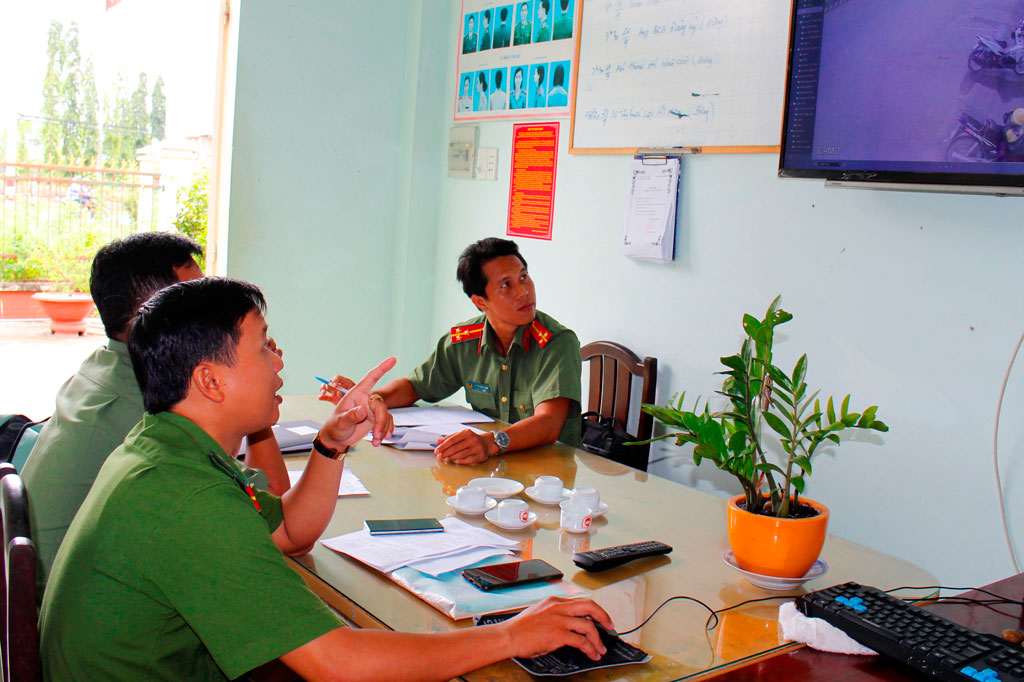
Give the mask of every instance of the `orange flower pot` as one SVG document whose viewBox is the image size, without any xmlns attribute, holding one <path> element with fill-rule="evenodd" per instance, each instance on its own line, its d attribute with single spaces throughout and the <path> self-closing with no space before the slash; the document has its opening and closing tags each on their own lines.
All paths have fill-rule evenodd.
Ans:
<svg viewBox="0 0 1024 682">
<path fill-rule="evenodd" d="M 737 506 L 745 501 L 742 494 L 730 499 L 728 503 L 727 519 L 729 543 L 739 566 L 748 571 L 773 577 L 799 578 L 806 574 L 817 559 L 823 546 L 827 529 L 829 511 L 825 505 L 802 497 L 799 502 L 812 506 L 820 512 L 816 517 L 798 519 L 786 519 L 749 513 Z"/>
<path fill-rule="evenodd" d="M 52 333 L 68 333 L 82 335 L 86 332 L 86 323 L 84 319 L 93 309 L 94 303 L 90 293 L 61 293 L 42 292 L 31 295 L 37 301 L 51 321 L 50 327 Z"/>
</svg>

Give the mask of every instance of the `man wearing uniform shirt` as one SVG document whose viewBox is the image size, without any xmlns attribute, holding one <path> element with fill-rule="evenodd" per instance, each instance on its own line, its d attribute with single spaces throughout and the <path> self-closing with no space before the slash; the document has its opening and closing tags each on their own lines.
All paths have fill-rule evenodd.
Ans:
<svg viewBox="0 0 1024 682">
<path fill-rule="evenodd" d="M 513 45 L 519 45 L 531 43 L 532 35 L 532 25 L 529 19 L 529 8 L 527 3 L 523 2 L 520 6 L 520 22 L 516 24 L 513 36 Z"/>
<path fill-rule="evenodd" d="M 465 54 L 476 52 L 477 48 L 478 37 L 475 31 L 475 17 L 472 15 L 467 18 L 467 29 L 463 41 L 463 47 L 462 52 Z"/>
<path fill-rule="evenodd" d="M 509 8 L 503 7 L 498 14 L 500 22 L 494 29 L 493 44 L 493 49 L 508 47 L 509 45 L 511 30 L 509 22 Z"/>
<path fill-rule="evenodd" d="M 391 381 L 378 392 L 389 408 L 411 405 L 419 399 L 436 403 L 462 388 L 472 408 L 512 425 L 502 430 L 480 434 L 467 429 L 443 439 L 434 451 L 439 459 L 461 464 L 474 464 L 503 453 L 526 449 L 559 440 L 578 447 L 581 442 L 581 347 L 574 332 L 543 312 L 537 311 L 535 289 L 517 245 L 509 240 L 487 238 L 468 246 L 460 257 L 456 275 L 464 290 L 483 315 L 458 324 L 440 339 L 433 354 L 407 377 Z M 337 376 L 335 382 L 346 387 L 352 382 Z"/>
</svg>

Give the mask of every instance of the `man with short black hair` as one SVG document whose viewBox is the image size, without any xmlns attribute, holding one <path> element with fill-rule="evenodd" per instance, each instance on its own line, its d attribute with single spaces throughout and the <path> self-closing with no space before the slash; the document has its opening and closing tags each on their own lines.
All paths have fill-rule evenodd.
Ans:
<svg viewBox="0 0 1024 682">
<path fill-rule="evenodd" d="M 510 42 L 511 28 L 509 21 L 509 7 L 502 7 L 498 13 L 500 23 L 494 28 L 493 47 L 495 49 L 508 47 Z"/>
<path fill-rule="evenodd" d="M 510 656 L 536 656 L 564 645 L 574 645 L 596 660 L 605 651 L 593 623 L 612 628 L 608 615 L 590 600 L 549 599 L 505 623 L 438 634 L 418 635 L 347 628 L 308 588 L 280 553 L 281 537 L 296 546 L 315 541 L 326 524 L 323 504 L 305 505 L 296 498 L 301 487 L 315 488 L 314 501 L 330 498 L 325 515 L 332 515 L 346 452 L 372 429 L 375 442 L 390 429 L 371 390 L 396 361 L 389 357 L 351 388 L 320 428 L 302 480 L 283 499 L 248 486 L 246 469 L 232 459 L 246 433 L 270 426 L 279 417 L 282 359 L 269 346 L 263 296 L 255 286 L 234 280 L 210 278 L 176 284 L 157 293 L 138 312 L 128 345 L 148 413 L 105 462 L 59 552 L 40 614 L 41 656 L 47 682 L 74 680 L 231 680 L 278 657 L 304 679 L 394 679 L 397 670 L 404 679 L 448 679 Z"/>
<path fill-rule="evenodd" d="M 144 415 L 143 399 L 134 375 L 126 344 L 128 325 L 139 305 L 160 289 L 174 283 L 204 276 L 195 259 L 203 253 L 197 242 L 177 233 L 151 232 L 133 234 L 101 247 L 93 259 L 90 281 L 91 292 L 109 340 L 106 346 L 95 351 L 57 393 L 54 414 L 45 425 L 21 473 L 32 496 L 31 515 L 37 554 L 38 591 L 41 598 L 52 563 L 69 525 L 90 488 L 104 460 Z M 289 487 L 287 472 L 270 428 L 250 436 L 247 464 L 267 474 L 255 483 L 281 494 Z"/>
<path fill-rule="evenodd" d="M 419 399 L 435 403 L 464 388 L 467 402 L 475 409 L 512 425 L 502 430 L 478 434 L 468 428 L 443 440 L 434 451 L 439 459 L 461 464 L 474 464 L 499 454 L 543 445 L 558 440 L 578 447 L 581 443 L 581 359 L 579 342 L 574 332 L 537 308 L 535 288 L 517 244 L 509 239 L 487 238 L 470 245 L 460 255 L 456 277 L 481 315 L 452 327 L 439 341 L 433 354 L 407 377 L 389 382 L 379 391 L 389 408 L 411 405 Z M 344 387 L 352 382 L 341 376 L 335 380 Z"/>
</svg>

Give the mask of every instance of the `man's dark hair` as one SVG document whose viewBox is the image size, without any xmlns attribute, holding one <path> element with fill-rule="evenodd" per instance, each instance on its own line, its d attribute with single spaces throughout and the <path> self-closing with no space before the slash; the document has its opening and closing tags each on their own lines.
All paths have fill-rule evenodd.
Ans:
<svg viewBox="0 0 1024 682">
<path fill-rule="evenodd" d="M 503 70 L 496 70 L 494 76 L 494 89 L 495 91 L 499 90 L 502 82 L 503 76 Z"/>
<path fill-rule="evenodd" d="M 552 79 L 552 86 L 559 86 L 563 85 L 564 77 L 564 71 L 563 66 L 559 65 L 554 68 Z"/>
<path fill-rule="evenodd" d="M 505 7 L 503 7 L 500 12 L 500 18 L 502 23 L 503 23 L 507 20 L 508 14 L 508 9 Z"/>
<path fill-rule="evenodd" d="M 486 10 L 483 14 L 483 18 L 487 20 L 488 24 L 489 22 L 490 24 L 491 14 L 490 10 Z"/>
<path fill-rule="evenodd" d="M 569 0 L 560 0 L 561 9 L 564 14 L 566 12 L 568 8 Z"/>
<path fill-rule="evenodd" d="M 541 0 L 539 4 L 544 10 L 546 15 L 551 13 L 550 12 L 550 4 L 549 0 Z"/>
<path fill-rule="evenodd" d="M 520 252 L 517 244 L 510 240 L 492 237 L 480 240 L 468 246 L 460 255 L 457 268 L 457 279 L 462 285 L 463 289 L 467 296 L 477 295 L 486 297 L 485 291 L 487 283 L 483 270 L 484 265 L 495 258 L 511 255 L 516 256 L 522 263 L 524 268 L 528 266 Z"/>
<path fill-rule="evenodd" d="M 241 335 L 241 324 L 246 315 L 254 311 L 265 312 L 265 300 L 258 287 L 242 281 L 217 277 L 181 282 L 160 290 L 141 306 L 130 327 L 128 347 L 135 375 L 141 390 L 146 411 L 152 413 L 168 410 L 186 397 L 193 370 L 202 362 L 215 362 L 230 365 L 236 361 L 235 348 Z"/>
<path fill-rule="evenodd" d="M 135 233 L 104 245 L 93 258 L 90 281 L 90 290 L 108 337 L 114 337 L 123 333 L 139 305 L 160 289 L 176 282 L 177 278 L 174 268 L 184 266 L 203 253 L 198 243 L 180 234 L 161 232 Z"/>
</svg>

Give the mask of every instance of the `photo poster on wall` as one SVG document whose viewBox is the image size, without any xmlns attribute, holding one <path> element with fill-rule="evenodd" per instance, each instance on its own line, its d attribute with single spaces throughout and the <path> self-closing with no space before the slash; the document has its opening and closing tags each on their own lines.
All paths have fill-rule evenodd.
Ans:
<svg viewBox="0 0 1024 682">
<path fill-rule="evenodd" d="M 522 0 L 518 2 L 495 0 L 463 0 L 460 21 L 456 71 L 458 75 L 454 107 L 454 120 L 515 119 L 569 115 L 572 86 L 572 61 L 574 56 L 577 6 L 581 0 Z"/>
</svg>

